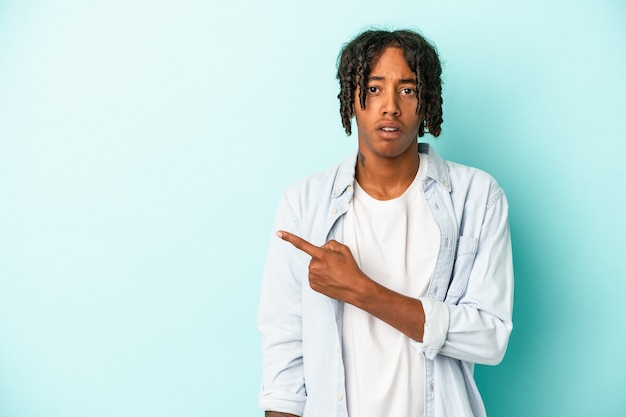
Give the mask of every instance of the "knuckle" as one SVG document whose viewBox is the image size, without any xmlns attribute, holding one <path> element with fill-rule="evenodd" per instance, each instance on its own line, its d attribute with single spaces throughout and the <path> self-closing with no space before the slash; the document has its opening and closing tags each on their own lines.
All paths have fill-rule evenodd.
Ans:
<svg viewBox="0 0 626 417">
<path fill-rule="evenodd" d="M 309 274 L 313 274 L 317 273 L 320 269 L 319 264 L 318 262 L 312 261 L 309 265 Z"/>
<path fill-rule="evenodd" d="M 337 242 L 333 241 L 329 241 L 324 245 L 324 249 L 333 252 L 337 250 Z"/>
</svg>

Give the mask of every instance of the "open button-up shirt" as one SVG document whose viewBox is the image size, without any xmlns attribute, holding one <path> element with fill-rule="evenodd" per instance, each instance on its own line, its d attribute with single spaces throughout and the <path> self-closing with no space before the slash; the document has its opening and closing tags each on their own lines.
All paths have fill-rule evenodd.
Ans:
<svg viewBox="0 0 626 417">
<path fill-rule="evenodd" d="M 496 365 L 504 356 L 512 326 L 513 288 L 513 271 L 506 196 L 495 180 L 483 171 L 443 160 L 428 144 L 419 144 L 419 152 L 428 154 L 429 162 L 423 189 L 429 207 L 440 229 L 441 237 L 436 267 L 426 297 L 421 298 L 426 318 L 422 351 L 426 358 L 425 380 L 425 417 L 485 417 L 486 411 L 473 378 L 474 363 Z M 308 283 L 309 256 L 274 236 L 270 242 L 263 278 L 258 320 L 262 338 L 263 378 L 259 402 L 261 409 L 286 412 L 305 417 L 347 417 L 344 369 L 342 357 L 342 303 L 312 290 Z M 287 230 L 319 246 L 332 239 L 342 242 L 342 218 L 349 208 L 353 193 L 356 153 L 334 168 L 306 178 L 288 187 L 279 204 L 274 230 Z"/>
</svg>

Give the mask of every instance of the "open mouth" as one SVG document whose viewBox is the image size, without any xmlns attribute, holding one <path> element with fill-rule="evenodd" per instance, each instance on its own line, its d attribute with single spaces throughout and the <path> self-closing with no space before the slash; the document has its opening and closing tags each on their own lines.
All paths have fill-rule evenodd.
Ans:
<svg viewBox="0 0 626 417">
<path fill-rule="evenodd" d="M 382 127 L 381 130 L 387 132 L 395 132 L 399 130 L 397 128 L 389 127 Z"/>
</svg>

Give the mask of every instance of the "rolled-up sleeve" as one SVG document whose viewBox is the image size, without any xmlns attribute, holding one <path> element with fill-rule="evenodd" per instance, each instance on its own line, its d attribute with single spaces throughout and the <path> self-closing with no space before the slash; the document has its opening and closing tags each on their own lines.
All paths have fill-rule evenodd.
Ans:
<svg viewBox="0 0 626 417">
<path fill-rule="evenodd" d="M 423 348 L 424 355 L 429 359 L 434 359 L 439 353 L 446 340 L 449 326 L 449 310 L 445 303 L 436 301 L 427 297 L 423 297 L 419 299 L 422 303 L 426 320 L 424 325 Z"/>
<path fill-rule="evenodd" d="M 424 355 L 429 359 L 433 359 L 440 354 L 460 360 L 481 364 L 497 365 L 504 357 L 512 327 L 513 291 L 513 271 L 512 254 L 508 218 L 508 205 L 504 194 L 500 193 L 487 206 L 476 248 L 476 255 L 470 268 L 467 284 L 459 296 L 445 302 L 425 298 L 421 299 L 426 318 L 423 349 Z"/>
</svg>

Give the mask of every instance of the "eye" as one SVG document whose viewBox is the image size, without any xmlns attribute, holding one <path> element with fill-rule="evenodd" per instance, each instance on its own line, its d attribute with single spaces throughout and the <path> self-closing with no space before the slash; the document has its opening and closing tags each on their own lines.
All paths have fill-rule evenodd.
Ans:
<svg viewBox="0 0 626 417">
<path fill-rule="evenodd" d="M 416 90 L 412 88 L 403 88 L 401 91 L 402 94 L 407 95 L 414 95 L 416 94 Z"/>
<path fill-rule="evenodd" d="M 374 86 L 371 86 L 367 87 L 367 92 L 371 94 L 374 94 L 379 92 L 379 88 Z"/>
</svg>

